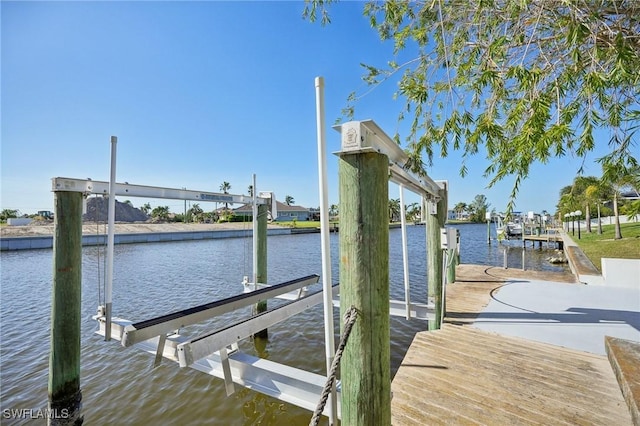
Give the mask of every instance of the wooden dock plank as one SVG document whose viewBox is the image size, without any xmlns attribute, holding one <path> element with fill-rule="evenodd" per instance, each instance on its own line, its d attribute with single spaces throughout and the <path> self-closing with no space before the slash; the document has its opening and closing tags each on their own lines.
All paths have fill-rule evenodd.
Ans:
<svg viewBox="0 0 640 426">
<path fill-rule="evenodd" d="M 476 329 L 470 325 L 508 278 L 542 279 L 572 283 L 575 279 L 568 274 L 526 272 L 474 265 L 460 265 L 456 272 L 457 282 L 447 288 L 447 316 L 443 328 L 439 331 L 417 333 L 392 383 L 392 425 L 443 424 L 487 425 L 502 424 L 631 425 L 632 420 L 606 357 L 513 337 L 507 337 Z"/>
<path fill-rule="evenodd" d="M 551 355 L 547 344 L 533 342 L 527 347 L 520 346 L 518 339 L 500 336 L 467 327 L 447 325 L 440 331 L 418 333 L 393 381 L 392 424 L 407 424 L 395 416 L 410 408 L 431 413 L 436 410 L 449 410 L 448 415 L 435 420 L 430 417 L 428 424 L 458 423 L 470 419 L 481 424 L 585 424 L 620 425 L 631 424 L 631 419 L 606 358 L 569 350 L 559 351 L 555 358 Z M 531 362 L 526 356 L 539 358 L 545 362 Z M 407 395 L 397 399 L 395 395 Z M 547 365 L 547 372 L 541 367 Z"/>
<path fill-rule="evenodd" d="M 606 336 L 605 339 L 607 355 L 628 406 L 635 425 L 640 425 L 640 343 L 633 341 Z"/>
</svg>

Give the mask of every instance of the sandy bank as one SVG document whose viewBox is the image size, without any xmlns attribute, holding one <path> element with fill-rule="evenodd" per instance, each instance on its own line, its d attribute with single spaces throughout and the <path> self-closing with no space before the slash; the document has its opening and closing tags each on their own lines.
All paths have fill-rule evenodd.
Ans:
<svg viewBox="0 0 640 426">
<path fill-rule="evenodd" d="M 174 232 L 202 232 L 222 230 L 235 230 L 242 229 L 251 230 L 252 224 L 248 223 L 192 224 L 175 223 L 115 223 L 115 234 L 157 233 Z M 0 238 L 20 237 L 43 236 L 52 236 L 54 232 L 54 227 L 52 223 L 44 225 L 12 226 L 4 226 L 0 227 Z M 87 235 L 106 234 L 106 227 L 104 223 L 97 224 L 85 222 L 83 225 L 83 235 Z M 268 229 L 286 228 L 279 225 L 269 224 Z"/>
</svg>

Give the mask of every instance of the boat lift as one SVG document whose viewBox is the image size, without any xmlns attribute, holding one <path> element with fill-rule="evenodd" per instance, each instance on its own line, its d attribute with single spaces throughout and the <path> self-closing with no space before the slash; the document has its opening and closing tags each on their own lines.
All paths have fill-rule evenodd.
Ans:
<svg viewBox="0 0 640 426">
<path fill-rule="evenodd" d="M 94 318 L 99 324 L 98 334 L 118 340 L 126 347 L 134 346 L 154 355 L 153 366 L 158 366 L 163 358 L 177 363 L 182 367 L 189 367 L 224 380 L 227 394 L 232 395 L 236 384 L 312 411 L 316 408 L 326 382 L 327 377 L 242 353 L 238 349 L 237 342 L 320 303 L 324 303 L 325 333 L 328 372 L 334 355 L 333 306 L 339 306 L 339 287 L 331 282 L 331 263 L 329 249 L 328 205 L 326 173 L 322 79 L 318 78 L 316 82 L 318 105 L 318 147 L 320 176 L 323 290 L 308 294 L 306 287 L 318 282 L 320 277 L 313 275 L 274 285 L 256 282 L 256 219 L 254 223 L 254 283 L 244 280 L 246 293 L 138 322 L 111 316 L 111 288 L 112 271 L 107 271 L 105 304 Z M 253 203 L 255 219 L 258 204 L 272 203 L 274 209 L 277 201 L 272 193 L 261 193 L 252 197 L 191 190 L 115 183 L 115 151 L 116 139 L 112 137 L 112 162 L 110 182 L 101 182 L 88 179 L 53 178 L 53 191 L 77 191 L 86 194 L 109 194 L 109 228 L 107 268 L 113 268 L 113 240 L 115 209 L 115 196 L 122 196 L 233 203 Z M 433 205 L 438 199 L 439 184 L 425 176 L 418 177 L 404 168 L 409 157 L 372 120 L 349 122 L 334 128 L 342 133 L 342 152 L 377 152 L 385 154 L 389 159 L 390 180 L 400 185 L 400 197 L 403 202 L 405 188 L 423 197 L 423 204 Z M 224 328 L 193 337 L 180 335 L 180 329 L 273 297 L 288 299 L 287 303 Z M 402 233 L 405 301 L 390 300 L 390 315 L 423 320 L 435 320 L 435 310 L 433 303 L 418 303 L 410 300 L 410 293 L 405 215 L 402 211 Z M 328 404 L 323 411 L 333 425 L 340 416 L 340 386 L 339 381 Z"/>
</svg>

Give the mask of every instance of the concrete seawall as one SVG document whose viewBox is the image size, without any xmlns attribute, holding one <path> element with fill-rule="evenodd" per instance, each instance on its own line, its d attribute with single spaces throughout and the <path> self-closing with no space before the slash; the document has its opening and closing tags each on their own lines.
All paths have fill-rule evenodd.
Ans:
<svg viewBox="0 0 640 426">
<path fill-rule="evenodd" d="M 229 238 L 239 238 L 251 236 L 252 231 L 245 229 L 225 229 L 221 230 L 197 231 L 162 232 L 132 233 L 114 234 L 114 244 L 152 243 L 159 242 L 181 241 L 214 239 Z M 0 240 L 0 251 L 9 251 L 39 249 L 51 249 L 53 246 L 53 235 L 42 235 L 40 236 L 4 237 Z M 107 236 L 104 234 L 85 234 L 82 238 L 82 242 L 83 246 L 87 246 L 106 245 Z M 273 228 L 267 230 L 267 235 L 290 235 L 292 230 L 289 228 Z"/>
</svg>

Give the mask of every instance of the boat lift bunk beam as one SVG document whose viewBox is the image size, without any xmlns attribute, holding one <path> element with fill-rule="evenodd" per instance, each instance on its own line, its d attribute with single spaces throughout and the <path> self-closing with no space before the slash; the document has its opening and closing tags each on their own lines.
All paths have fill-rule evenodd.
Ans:
<svg viewBox="0 0 640 426">
<path fill-rule="evenodd" d="M 201 322 L 216 316 L 242 308 L 296 289 L 317 283 L 320 275 L 314 274 L 260 289 L 250 293 L 241 294 L 165 315 L 128 325 L 123 331 L 122 345 L 126 347 L 195 323 Z"/>
<path fill-rule="evenodd" d="M 237 341 L 251 336 L 261 329 L 270 327 L 287 319 L 323 301 L 323 292 L 319 291 L 290 302 L 260 314 L 256 315 L 225 328 L 193 338 L 178 345 L 178 358 L 181 367 L 189 366 L 197 360 L 205 357 Z M 335 284 L 334 289 L 339 285 Z"/>
<path fill-rule="evenodd" d="M 322 302 L 323 292 L 319 291 L 214 332 L 191 339 L 176 334 L 167 336 L 161 335 L 135 344 L 136 347 L 154 355 L 179 363 L 181 367 L 188 367 L 225 380 L 228 395 L 233 393 L 233 383 L 252 389 L 311 411 L 315 409 L 326 382 L 326 377 L 318 374 L 280 364 L 237 351 L 237 342 L 253 335 L 256 331 L 280 322 Z M 126 328 L 132 322 L 114 317 L 112 325 Z M 272 287 L 242 295 L 246 298 L 258 292 L 264 294 L 264 290 L 274 290 Z M 98 334 L 104 334 L 105 323 L 101 322 Z M 305 280 L 298 280 L 297 285 L 309 284 L 310 279 Z M 115 339 L 121 338 L 122 334 L 114 330 L 113 335 Z M 283 291 L 287 288 L 280 285 L 279 291 Z M 322 415 L 329 416 L 326 408 Z M 236 347 L 227 353 L 229 346 Z M 338 418 L 341 411 L 338 404 Z M 317 281 L 317 275 L 313 278 Z"/>
<path fill-rule="evenodd" d="M 212 202 L 236 204 L 253 204 L 254 198 L 250 196 L 229 194 L 173 188 L 149 186 L 125 183 L 115 183 L 115 196 L 122 196 L 193 201 L 204 202 Z M 109 195 L 109 182 L 99 181 L 88 179 L 67 178 L 63 177 L 54 177 L 52 180 L 52 191 L 82 192 L 87 195 L 94 194 Z M 270 194 L 266 192 L 260 192 L 260 196 L 256 198 L 256 204 L 275 204 L 275 197 L 268 198 L 264 196 Z"/>
</svg>

